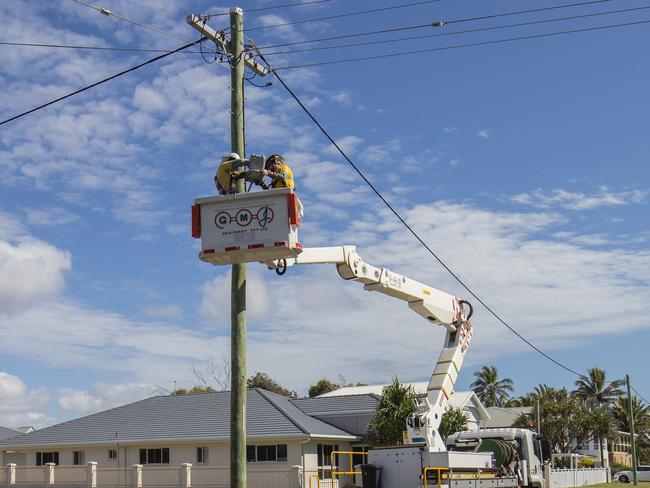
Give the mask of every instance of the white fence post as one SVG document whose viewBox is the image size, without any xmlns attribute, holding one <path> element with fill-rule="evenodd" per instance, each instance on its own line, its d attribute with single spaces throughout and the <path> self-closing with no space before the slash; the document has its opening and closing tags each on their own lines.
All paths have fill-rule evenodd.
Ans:
<svg viewBox="0 0 650 488">
<path fill-rule="evenodd" d="M 132 488 L 142 488 L 143 485 L 142 480 L 142 471 L 143 465 L 139 464 L 134 464 L 132 467 Z"/>
<path fill-rule="evenodd" d="M 97 488 L 97 462 L 91 461 L 87 463 L 86 475 L 87 479 L 87 488 Z"/>
<path fill-rule="evenodd" d="M 192 463 L 182 463 L 179 472 L 179 484 L 180 488 L 191 488 L 191 473 Z"/>
<path fill-rule="evenodd" d="M 55 480 L 54 479 L 54 470 L 55 464 L 53 463 L 46 463 L 44 466 L 45 475 L 44 477 L 46 486 L 54 485 Z"/>
<path fill-rule="evenodd" d="M 548 461 L 545 461 L 543 467 L 543 472 L 545 483 L 545 488 L 552 488 L 552 473 L 551 466 Z"/>
<path fill-rule="evenodd" d="M 18 466 L 14 463 L 10 463 L 6 465 L 7 485 L 10 486 L 14 486 L 16 483 L 16 466 Z"/>
</svg>

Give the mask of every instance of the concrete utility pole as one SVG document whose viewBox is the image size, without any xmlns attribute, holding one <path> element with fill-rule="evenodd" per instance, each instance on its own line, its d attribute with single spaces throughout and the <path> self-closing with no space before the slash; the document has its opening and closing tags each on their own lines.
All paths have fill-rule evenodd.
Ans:
<svg viewBox="0 0 650 488">
<path fill-rule="evenodd" d="M 631 384 L 629 375 L 626 375 L 627 389 L 628 411 L 628 417 L 630 430 L 631 440 L 632 465 L 633 471 L 633 481 L 634 485 L 638 485 L 637 472 L 638 468 L 637 461 L 635 430 L 632 405 Z"/>
<path fill-rule="evenodd" d="M 246 283 L 247 267 L 246 263 L 232 264 L 231 283 L 231 378 L 230 443 L 230 488 L 247 488 L 246 437 L 246 384 L 247 378 L 246 355 Z M 216 31 L 206 24 L 205 18 L 195 15 L 187 16 L 187 22 L 204 36 L 213 41 L 228 57 L 231 70 L 231 151 L 238 154 L 243 161 L 245 157 L 244 122 L 244 99 L 245 65 L 262 77 L 268 74 L 268 70 L 257 63 L 249 54 L 244 52 L 243 12 L 241 8 L 230 8 L 230 26 L 231 40 L 227 40 L 224 33 Z M 246 192 L 244 178 L 237 180 L 237 193 Z"/>
</svg>

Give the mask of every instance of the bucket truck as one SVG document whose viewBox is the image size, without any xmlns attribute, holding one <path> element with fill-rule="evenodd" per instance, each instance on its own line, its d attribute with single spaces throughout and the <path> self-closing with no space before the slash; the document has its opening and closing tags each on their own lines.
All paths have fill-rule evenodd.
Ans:
<svg viewBox="0 0 650 488">
<path fill-rule="evenodd" d="M 283 275 L 289 267 L 299 265 L 330 264 L 335 266 L 341 278 L 362 283 L 365 290 L 377 292 L 406 302 L 409 308 L 429 322 L 446 328 L 444 344 L 428 385 L 426 398 L 420 400 L 415 412 L 408 417 L 403 445 L 369 450 L 368 461 L 383 468 L 383 486 L 389 488 L 413 488 L 441 483 L 458 488 L 465 488 L 467 480 L 442 479 L 442 472 L 473 473 L 476 488 L 508 488 L 530 483 L 538 485 L 542 466 L 533 451 L 532 432 L 522 429 L 509 429 L 505 432 L 467 431 L 445 443 L 438 433 L 442 415 L 446 409 L 472 338 L 473 331 L 470 319 L 473 312 L 469 302 L 387 269 L 369 264 L 362 259 L 354 246 L 304 248 L 298 239 L 298 228 L 301 222 L 298 199 L 292 190 L 284 188 L 265 191 L 196 199 L 192 211 L 192 236 L 201 239 L 200 260 L 217 265 L 245 262 L 261 262 Z M 499 457 L 501 465 L 497 466 L 495 450 L 512 454 Z M 431 471 L 439 477 L 435 483 L 430 480 Z"/>
</svg>

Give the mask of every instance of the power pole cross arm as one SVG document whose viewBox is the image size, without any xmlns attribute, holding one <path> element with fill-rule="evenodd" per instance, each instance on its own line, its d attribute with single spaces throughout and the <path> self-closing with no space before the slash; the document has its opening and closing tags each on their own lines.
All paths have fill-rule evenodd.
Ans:
<svg viewBox="0 0 650 488">
<path fill-rule="evenodd" d="M 205 18 L 199 15 L 191 14 L 186 19 L 188 24 L 201 33 L 202 35 L 211 40 L 226 54 L 232 54 L 232 48 L 223 31 L 218 32 L 207 24 Z M 246 66 L 260 76 L 265 76 L 269 73 L 269 69 L 256 62 L 252 55 L 244 51 L 244 62 Z"/>
</svg>

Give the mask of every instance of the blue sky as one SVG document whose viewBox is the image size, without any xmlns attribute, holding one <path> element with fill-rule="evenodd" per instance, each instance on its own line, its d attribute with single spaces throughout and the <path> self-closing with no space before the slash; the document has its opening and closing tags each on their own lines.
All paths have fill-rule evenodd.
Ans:
<svg viewBox="0 0 650 488">
<path fill-rule="evenodd" d="M 650 39 L 650 25 L 643 25 L 376 60 L 285 70 L 284 77 L 375 184 L 442 258 L 514 327 L 554 357 L 580 372 L 597 365 L 614 378 L 630 373 L 639 392 L 650 398 L 644 358 L 650 338 L 650 277 L 648 67 L 642 49 Z M 41 426 L 151 395 L 158 389 L 193 385 L 192 365 L 205 372 L 210 361 L 219 366 L 229 355 L 229 268 L 209 266 L 197 259 L 198 243 L 190 238 L 189 209 L 194 197 L 214 194 L 212 178 L 218 157 L 229 150 L 229 73 L 222 65 L 205 63 L 199 54 L 178 54 L 0 128 L 0 424 Z M 387 382 L 395 374 L 405 381 L 427 380 L 439 353 L 443 331 L 429 326 L 399 302 L 365 293 L 358 284 L 341 281 L 333 268 L 293 269 L 281 279 L 257 264 L 249 267 L 249 372 L 263 371 L 300 393 L 321 376 L 371 383 Z M 306 215 L 300 238 L 305 246 L 355 244 L 366 260 L 463 297 L 468 296 L 399 224 L 275 82 L 271 88 L 247 87 L 247 151 L 284 154 L 294 168 Z M 3 119 L 150 58 L 153 54 L 0 46 L 0 110 Z M 57 2 L 3 2 L 0 7 L 3 41 L 172 49 L 184 42 L 111 18 L 69 0 Z M 365 15 L 253 31 L 249 34 L 259 46 L 562 4 L 543 0 L 479 2 L 447 1 Z M 457 387 L 467 388 L 477 367 L 489 363 L 514 380 L 518 395 L 541 383 L 571 386 L 576 379 L 532 351 L 477 307 L 474 340 Z M 275 67 L 485 41 L 650 19 L 650 11 L 642 11 L 380 45 L 268 56 Z M 231 5 L 198 1 L 105 1 L 97 5 L 189 40 L 198 38 L 184 20 L 189 13 L 213 12 Z M 645 6 L 635 0 L 614 0 L 591 5 L 392 34 L 367 39 L 445 32 Z M 264 26 L 399 3 L 335 0 L 321 4 L 247 14 L 246 27 Z M 262 0 L 240 3 L 245 10 L 273 4 Z M 209 21 L 216 28 L 226 26 L 223 16 Z M 317 45 L 349 44 L 352 39 Z"/>
</svg>

